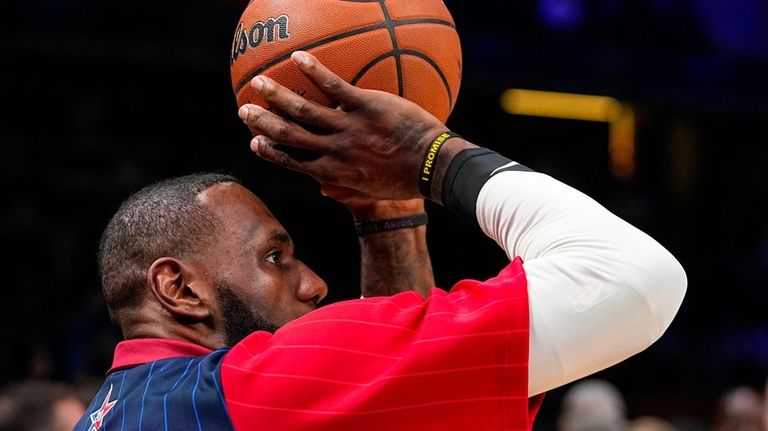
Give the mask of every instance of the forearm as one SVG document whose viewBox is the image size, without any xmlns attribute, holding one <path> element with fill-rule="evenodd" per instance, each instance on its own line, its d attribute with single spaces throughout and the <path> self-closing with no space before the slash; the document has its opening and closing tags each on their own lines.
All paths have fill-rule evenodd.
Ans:
<svg viewBox="0 0 768 431">
<path fill-rule="evenodd" d="M 426 225 L 417 226 L 360 235 L 359 239 L 361 258 L 361 292 L 363 297 L 386 296 L 407 291 L 415 291 L 425 296 L 434 285 L 432 269 L 426 238 Z M 356 221 L 361 222 L 376 220 L 387 220 L 421 213 L 425 211 L 423 199 L 413 199 L 401 201 L 376 201 L 361 205 L 347 204 Z"/>
<path fill-rule="evenodd" d="M 360 237 L 361 258 L 361 290 L 364 297 L 392 295 L 403 291 L 415 291 L 425 296 L 434 285 L 431 263 L 426 244 L 426 226 L 422 225 L 414 228 L 408 228 L 371 234 Z"/>
<path fill-rule="evenodd" d="M 536 394 L 564 384 L 612 365 L 646 348 L 664 333 L 679 308 L 686 289 L 685 274 L 677 260 L 658 242 L 613 214 L 584 194 L 546 175 L 534 172 L 487 150 L 464 153 L 445 161 L 451 165 L 445 174 L 441 196 L 445 205 L 462 218 L 477 224 L 512 257 L 523 258 L 528 286 L 531 320 L 530 395 Z M 468 159 L 468 154 L 478 155 L 473 160 Z"/>
</svg>

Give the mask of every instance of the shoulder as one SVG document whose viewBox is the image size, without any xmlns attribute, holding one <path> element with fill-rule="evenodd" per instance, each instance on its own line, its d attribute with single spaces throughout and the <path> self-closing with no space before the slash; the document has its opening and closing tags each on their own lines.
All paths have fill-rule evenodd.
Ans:
<svg viewBox="0 0 768 431">
<path fill-rule="evenodd" d="M 254 333 L 236 345 L 224 360 L 225 364 L 244 361 L 249 362 L 263 358 L 263 354 L 270 350 L 298 349 L 321 345 L 325 348 L 354 345 L 403 346 L 427 332 L 466 332 L 483 326 L 504 325 L 508 323 L 510 313 L 527 318 L 528 306 L 525 276 L 521 259 L 515 259 L 496 276 L 484 281 L 466 279 L 456 283 L 450 291 L 433 288 L 426 299 L 416 292 L 404 292 L 393 296 L 366 298 L 339 302 L 325 306 L 289 323 L 273 334 L 262 332 Z M 473 318 L 469 325 L 464 317 L 471 314 Z"/>
</svg>

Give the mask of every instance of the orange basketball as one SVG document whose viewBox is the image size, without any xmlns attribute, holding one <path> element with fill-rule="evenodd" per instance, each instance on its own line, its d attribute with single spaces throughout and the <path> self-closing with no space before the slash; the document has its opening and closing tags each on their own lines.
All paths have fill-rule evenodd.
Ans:
<svg viewBox="0 0 768 431">
<path fill-rule="evenodd" d="M 445 122 L 454 107 L 460 86 L 462 59 L 460 43 L 453 19 L 442 0 L 251 0 L 244 12 L 235 33 L 230 60 L 232 82 L 238 106 L 248 103 L 267 105 L 249 85 L 250 79 L 259 74 L 266 75 L 296 92 L 325 105 L 332 104 L 299 70 L 290 60 L 292 51 L 301 50 L 310 52 L 337 75 L 359 87 L 387 91 L 404 97 L 418 104 Z"/>
</svg>

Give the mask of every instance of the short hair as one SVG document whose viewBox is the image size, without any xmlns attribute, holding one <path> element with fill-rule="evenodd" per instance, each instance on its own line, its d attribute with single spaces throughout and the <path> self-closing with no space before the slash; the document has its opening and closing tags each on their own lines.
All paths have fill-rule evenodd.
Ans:
<svg viewBox="0 0 768 431">
<path fill-rule="evenodd" d="M 214 185 L 225 183 L 241 183 L 238 179 L 229 175 L 213 173 L 197 173 L 156 182 L 134 193 L 122 203 L 104 230 L 100 242 L 98 255 L 99 269 L 104 297 L 111 319 L 121 327 L 121 313 L 140 304 L 141 292 L 145 288 L 147 270 L 156 259 L 163 257 L 175 257 L 181 259 L 197 255 L 211 244 L 222 225 L 220 220 L 196 198 L 199 194 Z"/>
</svg>

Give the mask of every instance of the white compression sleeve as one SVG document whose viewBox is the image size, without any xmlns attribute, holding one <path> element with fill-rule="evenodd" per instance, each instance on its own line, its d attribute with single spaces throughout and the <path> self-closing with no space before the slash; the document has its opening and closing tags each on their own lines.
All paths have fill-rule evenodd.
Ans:
<svg viewBox="0 0 768 431">
<path fill-rule="evenodd" d="M 531 325 L 529 395 L 535 395 L 601 370 L 647 348 L 663 334 L 680 307 L 686 288 L 686 276 L 678 261 L 663 247 L 650 237 L 611 213 L 586 195 L 544 174 L 533 172 L 500 172 L 483 185 L 477 200 L 476 213 L 481 229 L 502 247 L 510 258 L 519 256 L 523 259 L 528 283 Z"/>
</svg>

